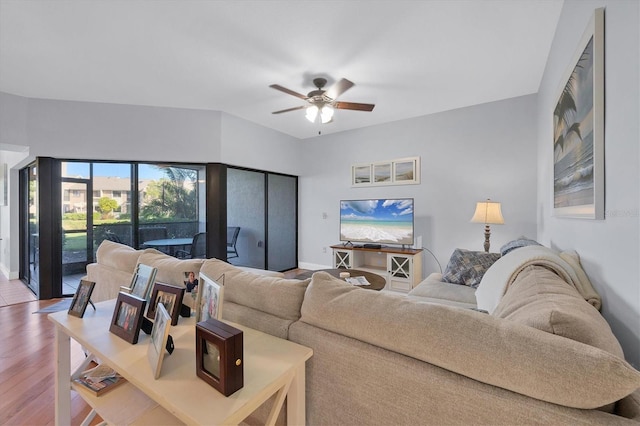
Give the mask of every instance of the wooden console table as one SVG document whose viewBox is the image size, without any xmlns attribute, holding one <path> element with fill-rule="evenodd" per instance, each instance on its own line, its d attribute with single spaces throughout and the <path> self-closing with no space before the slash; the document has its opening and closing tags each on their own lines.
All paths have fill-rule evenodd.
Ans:
<svg viewBox="0 0 640 426">
<path fill-rule="evenodd" d="M 71 395 L 70 338 L 74 339 L 101 361 L 117 371 L 129 381 L 99 398 L 84 390 L 73 387 L 107 423 L 123 424 L 135 422 L 153 424 L 166 423 L 203 424 L 238 424 L 273 395 L 278 395 L 267 422 L 274 424 L 286 396 L 288 424 L 305 424 L 305 361 L 312 356 L 312 349 L 231 322 L 234 327 L 244 330 L 244 387 L 230 396 L 225 397 L 196 376 L 195 355 L 195 318 L 180 318 L 179 325 L 171 327 L 170 332 L 174 340 L 175 351 L 164 358 L 161 378 L 155 380 L 146 354 L 151 337 L 141 332 L 137 345 L 131 345 L 109 331 L 115 300 L 96 303 L 96 311 L 88 309 L 83 318 L 69 316 L 66 311 L 50 314 L 49 318 L 55 325 L 56 372 L 55 383 L 55 425 L 69 425 L 71 418 Z"/>
</svg>

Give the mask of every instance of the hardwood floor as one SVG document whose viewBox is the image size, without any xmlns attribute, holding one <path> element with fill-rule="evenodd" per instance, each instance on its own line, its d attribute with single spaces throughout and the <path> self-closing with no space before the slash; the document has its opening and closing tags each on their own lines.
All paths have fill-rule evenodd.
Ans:
<svg viewBox="0 0 640 426">
<path fill-rule="evenodd" d="M 2 339 L 0 346 L 0 425 L 53 425 L 55 417 L 54 377 L 55 371 L 55 348 L 54 325 L 48 319 L 46 314 L 33 312 L 60 301 L 60 298 L 46 301 L 34 301 L 4 306 L 0 306 L 0 335 Z M 80 396 L 72 392 L 72 424 L 80 425 L 91 409 Z M 84 357 L 81 347 L 72 340 L 72 352 L 71 370 L 81 363 Z M 298 269 L 285 272 L 286 278 L 292 278 L 305 270 Z M 90 424 L 99 424 L 101 419 L 97 417 Z"/>
<path fill-rule="evenodd" d="M 53 425 L 55 416 L 54 383 L 55 362 L 54 327 L 45 314 L 33 313 L 39 309 L 55 303 L 60 299 L 28 302 L 0 307 L 0 334 L 3 340 L 0 349 L 0 425 Z M 80 424 L 91 409 L 77 394 L 72 393 L 72 410 L 73 424 Z M 84 357 L 81 347 L 74 342 L 72 348 L 72 369 L 81 362 Z"/>
</svg>

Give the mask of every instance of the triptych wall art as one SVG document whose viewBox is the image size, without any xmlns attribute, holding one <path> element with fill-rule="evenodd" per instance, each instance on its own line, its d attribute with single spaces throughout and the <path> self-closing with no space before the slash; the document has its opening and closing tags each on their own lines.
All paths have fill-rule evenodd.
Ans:
<svg viewBox="0 0 640 426">
<path fill-rule="evenodd" d="M 370 163 L 362 163 L 352 165 L 351 175 L 352 179 L 352 186 L 370 186 L 393 185 L 420 184 L 420 157 L 409 157 L 400 159 Z"/>
</svg>

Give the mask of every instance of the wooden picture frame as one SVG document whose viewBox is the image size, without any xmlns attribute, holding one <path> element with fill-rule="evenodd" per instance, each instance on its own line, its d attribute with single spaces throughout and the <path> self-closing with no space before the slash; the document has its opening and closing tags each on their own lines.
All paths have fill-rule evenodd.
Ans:
<svg viewBox="0 0 640 426">
<path fill-rule="evenodd" d="M 171 320 L 171 325 L 177 325 L 182 305 L 185 292 L 185 288 L 162 283 L 155 283 L 153 287 L 148 309 L 146 315 L 147 318 L 152 319 L 156 318 L 156 313 L 158 305 L 163 305 L 170 316 Z"/>
<path fill-rule="evenodd" d="M 196 324 L 196 375 L 227 397 L 243 387 L 243 335 L 242 331 L 220 321 L 211 318 Z"/>
<path fill-rule="evenodd" d="M 605 219 L 604 204 L 604 48 L 604 9 L 600 8 L 595 10 L 576 50 L 559 88 L 553 113 L 553 215 L 557 217 L 595 219 Z"/>
<path fill-rule="evenodd" d="M 68 311 L 68 314 L 77 317 L 82 318 L 85 312 L 87 306 L 90 302 L 91 295 L 95 286 L 95 282 L 90 281 L 86 280 L 81 280 L 77 288 Z"/>
<path fill-rule="evenodd" d="M 122 291 L 132 294 L 148 301 L 150 296 L 150 292 L 157 273 L 157 268 L 142 264 L 138 264 L 135 270 L 129 287 L 123 286 L 120 287 Z"/>
<path fill-rule="evenodd" d="M 140 330 L 143 319 L 144 310 L 147 302 L 146 300 L 131 294 L 120 292 L 117 298 L 110 327 L 110 331 L 131 344 L 136 344 L 138 340 Z"/>
<path fill-rule="evenodd" d="M 171 318 L 169 313 L 162 303 L 159 303 L 155 312 L 154 323 L 151 334 L 151 340 L 148 346 L 147 357 L 149 361 L 154 375 L 154 379 L 158 379 L 161 374 L 162 365 L 165 354 L 169 334 Z"/>
<path fill-rule="evenodd" d="M 200 322 L 205 321 L 210 318 L 218 319 L 222 319 L 222 313 L 224 290 L 224 274 L 216 280 L 211 279 L 200 271 L 199 278 L 199 286 L 196 304 L 196 322 Z"/>
</svg>

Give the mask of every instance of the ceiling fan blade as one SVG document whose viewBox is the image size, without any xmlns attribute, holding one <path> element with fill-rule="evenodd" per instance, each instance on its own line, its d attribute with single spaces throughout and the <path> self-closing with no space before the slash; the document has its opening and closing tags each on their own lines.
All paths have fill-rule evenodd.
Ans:
<svg viewBox="0 0 640 426">
<path fill-rule="evenodd" d="M 372 104 L 358 103 L 351 102 L 334 102 L 333 104 L 334 108 L 339 109 L 355 110 L 362 111 L 372 111 L 376 105 Z"/>
<path fill-rule="evenodd" d="M 305 106 L 297 106 L 299 107 L 295 107 L 282 110 L 272 112 L 272 114 L 278 114 L 293 111 L 303 109 L 307 107 Z"/>
<path fill-rule="evenodd" d="M 307 96 L 293 91 L 291 90 L 276 84 L 273 84 L 268 87 L 270 87 L 283 92 L 294 96 L 305 100 L 307 99 Z"/>
<path fill-rule="evenodd" d="M 344 78 L 337 82 L 325 92 L 325 96 L 326 96 L 332 99 L 335 99 L 354 85 L 354 83 Z"/>
</svg>

